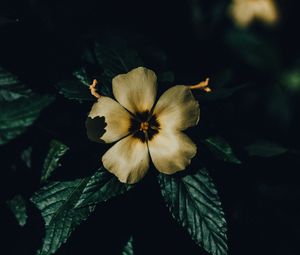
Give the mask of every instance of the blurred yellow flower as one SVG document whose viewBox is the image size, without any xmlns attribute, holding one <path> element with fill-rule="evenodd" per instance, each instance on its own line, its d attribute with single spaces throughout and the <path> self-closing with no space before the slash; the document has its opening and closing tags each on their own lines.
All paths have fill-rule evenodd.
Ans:
<svg viewBox="0 0 300 255">
<path fill-rule="evenodd" d="M 174 86 L 163 93 L 156 103 L 157 85 L 157 77 L 153 71 L 143 67 L 138 67 L 125 74 L 120 74 L 113 78 L 112 83 L 113 93 L 116 100 L 98 94 L 95 90 L 95 81 L 91 86 L 91 93 L 98 99 L 91 109 L 87 122 L 87 128 L 88 136 L 95 141 L 102 141 L 106 143 L 110 143 L 117 142 L 102 156 L 102 161 L 105 168 L 118 177 L 121 182 L 130 183 L 134 183 L 140 180 L 146 173 L 149 167 L 151 160 L 158 171 L 167 174 L 172 174 L 178 171 L 184 170 L 196 153 L 196 146 L 187 135 L 182 132 L 189 127 L 194 126 L 198 123 L 200 115 L 200 108 L 191 91 L 193 89 L 202 89 L 209 92 L 208 84 L 208 80 L 193 86 L 180 85 Z M 98 131 L 93 126 L 93 122 L 105 117 L 106 129 L 105 133 Z"/>
<path fill-rule="evenodd" d="M 279 18 L 278 10 L 276 5 L 275 0 L 233 0 L 229 8 L 230 14 L 236 24 L 241 27 L 247 27 L 255 20 L 271 25 L 277 22 Z"/>
</svg>

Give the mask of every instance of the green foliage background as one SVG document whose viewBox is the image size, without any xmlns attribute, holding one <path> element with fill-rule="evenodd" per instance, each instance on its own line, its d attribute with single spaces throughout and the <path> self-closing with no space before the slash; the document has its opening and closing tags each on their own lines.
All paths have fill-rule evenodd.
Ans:
<svg viewBox="0 0 300 255">
<path fill-rule="evenodd" d="M 186 1 L 154 1 L 150 3 L 88 0 L 84 1 L 67 1 L 12 0 L 0 2 L 0 151 L 1 165 L 0 194 L 5 208 L 0 215 L 2 244 L 0 254 L 78 254 L 208 254 L 225 254 L 228 245 L 228 254 L 297 254 L 299 239 L 299 201 L 300 191 L 298 183 L 299 155 L 299 132 L 300 58 L 299 51 L 300 39 L 296 36 L 299 22 L 297 1 L 278 1 L 282 20 L 272 28 L 257 22 L 244 29 L 238 28 L 230 18 L 227 9 L 230 2 L 225 0 L 211 1 L 192 0 Z M 133 187 L 121 184 L 101 167 L 100 157 L 110 146 L 91 143 L 86 137 L 85 120 L 93 100 L 87 87 L 95 77 L 102 83 L 99 89 L 103 95 L 111 95 L 110 80 L 117 74 L 140 65 L 154 69 L 158 76 L 160 93 L 174 84 L 194 84 L 207 77 L 211 78 L 212 94 L 194 93 L 201 106 L 201 119 L 198 127 L 187 132 L 197 144 L 199 153 L 185 173 L 170 177 L 159 175 L 152 169 L 144 180 Z"/>
</svg>

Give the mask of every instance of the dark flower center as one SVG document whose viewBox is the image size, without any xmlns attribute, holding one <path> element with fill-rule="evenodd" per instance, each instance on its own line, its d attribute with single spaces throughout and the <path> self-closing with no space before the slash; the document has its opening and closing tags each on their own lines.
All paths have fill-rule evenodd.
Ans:
<svg viewBox="0 0 300 255">
<path fill-rule="evenodd" d="M 131 125 L 129 129 L 129 132 L 133 134 L 133 137 L 139 139 L 143 142 L 153 139 L 154 136 L 159 133 L 160 126 L 155 115 L 153 115 L 148 111 L 141 113 L 137 113 L 135 116 L 131 118 Z"/>
</svg>

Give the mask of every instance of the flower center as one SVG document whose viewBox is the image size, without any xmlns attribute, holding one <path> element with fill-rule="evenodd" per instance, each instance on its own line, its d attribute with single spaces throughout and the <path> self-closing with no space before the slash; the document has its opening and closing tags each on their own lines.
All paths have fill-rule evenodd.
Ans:
<svg viewBox="0 0 300 255">
<path fill-rule="evenodd" d="M 149 123 L 147 122 L 141 122 L 140 125 L 140 130 L 139 128 L 140 131 L 147 132 L 149 128 Z"/>
<path fill-rule="evenodd" d="M 131 125 L 128 132 L 132 133 L 133 137 L 139 139 L 143 142 L 150 140 L 159 132 L 160 126 L 155 115 L 153 115 L 147 111 L 148 112 L 138 113 L 137 112 L 136 116 L 131 119 Z"/>
</svg>

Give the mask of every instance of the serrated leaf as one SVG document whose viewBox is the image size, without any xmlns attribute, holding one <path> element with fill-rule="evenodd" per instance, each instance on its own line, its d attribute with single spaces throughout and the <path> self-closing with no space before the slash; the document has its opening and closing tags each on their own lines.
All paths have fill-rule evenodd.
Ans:
<svg viewBox="0 0 300 255">
<path fill-rule="evenodd" d="M 25 226 L 27 221 L 28 215 L 27 217 L 26 203 L 22 196 L 20 195 L 16 195 L 16 196 L 11 199 L 12 200 L 7 201 L 7 203 L 9 207 L 13 213 L 20 226 Z"/>
<path fill-rule="evenodd" d="M 76 70 L 73 72 L 73 76 L 79 80 L 82 84 L 88 87 L 89 87 L 89 86 L 92 82 L 88 77 L 88 75 L 85 69 L 83 68 L 79 68 L 81 69 Z"/>
<path fill-rule="evenodd" d="M 227 254 L 227 250 L 226 223 L 220 200 L 218 196 L 217 191 L 210 177 L 205 169 L 201 169 L 194 174 L 185 176 L 181 178 L 162 174 L 157 175 L 163 197 L 173 216 L 181 225 L 185 227 L 195 242 L 213 255 L 223 255 Z"/>
<path fill-rule="evenodd" d="M 95 101 L 95 97 L 91 95 L 90 91 L 89 86 L 95 78 L 98 80 L 97 90 L 99 90 L 100 94 L 106 96 L 110 96 L 111 94 L 109 87 L 112 84 L 107 84 L 106 79 L 99 76 L 98 77 L 89 77 L 89 76 L 84 68 L 81 68 L 73 72 L 73 77 L 75 78 L 71 80 L 67 80 L 59 82 L 56 86 L 58 89 L 60 94 L 71 100 L 76 100 L 80 102 L 87 101 Z"/>
<path fill-rule="evenodd" d="M 31 200 L 41 212 L 45 222 L 45 235 L 42 247 L 38 252 L 39 255 L 47 255 L 55 253 L 60 246 L 65 243 L 77 225 L 78 225 L 90 215 L 94 209 L 94 207 L 83 207 L 75 210 L 74 206 L 80 196 L 82 191 L 89 180 L 89 178 L 84 178 L 73 181 L 63 182 L 53 182 L 43 188 L 33 196 Z"/>
<path fill-rule="evenodd" d="M 23 84 L 19 81 L 17 77 L 0 67 L 0 136 L 0 145 L 4 144 L 13 139 L 24 132 L 28 126 L 30 126 L 37 118 L 41 110 L 46 107 L 49 103 L 53 101 L 53 97 L 47 95 L 43 95 L 39 96 L 35 94 Z"/>
<path fill-rule="evenodd" d="M 207 145 L 208 148 L 217 158 L 226 162 L 241 164 L 241 162 L 235 155 L 231 147 L 224 138 L 220 137 L 208 137 L 210 138 L 206 138 L 203 142 Z"/>
<path fill-rule="evenodd" d="M 41 182 L 45 182 L 51 175 L 54 170 L 59 166 L 59 161 L 61 158 L 69 149 L 67 146 L 60 142 L 56 140 L 52 140 L 50 144 L 50 148 L 48 153 L 45 159 L 42 172 L 41 178 Z"/>
<path fill-rule="evenodd" d="M 0 67 L 0 102 L 3 101 L 13 101 L 20 98 L 27 98 L 31 95 L 32 91 L 24 86 L 25 85 L 21 83 L 17 77 Z"/>
<path fill-rule="evenodd" d="M 68 99 L 80 101 L 95 101 L 95 98 L 90 93 L 88 86 L 92 83 L 93 79 L 97 79 L 98 83 L 97 88 L 101 95 L 107 96 L 111 96 L 111 89 L 112 78 L 121 73 L 126 73 L 134 68 L 142 65 L 142 62 L 135 50 L 127 47 L 127 43 L 119 37 L 117 40 L 96 42 L 94 51 L 98 63 L 103 70 L 102 74 L 97 75 L 97 77 L 89 77 L 85 69 L 81 68 L 73 73 L 74 80 L 62 81 L 57 84 L 60 94 L 64 95 Z"/>
<path fill-rule="evenodd" d="M 118 188 L 108 187 L 105 189 L 100 189 L 103 185 L 98 186 L 99 174 L 102 170 L 96 172 L 93 176 L 66 182 L 53 182 L 44 187 L 33 196 L 31 200 L 41 212 L 45 222 L 45 235 L 42 247 L 38 253 L 38 255 L 49 255 L 55 253 L 62 244 L 66 242 L 71 234 L 77 226 L 89 216 L 95 210 L 95 204 L 103 201 L 119 194 L 114 193 L 115 190 L 121 190 Z M 85 204 L 84 207 L 82 202 L 80 207 L 74 207 L 82 197 L 86 197 L 87 190 L 93 190 L 90 194 L 97 193 L 98 197 L 102 197 L 106 199 L 99 199 L 90 204 Z M 111 181 L 111 178 L 107 178 L 110 186 L 119 184 Z M 108 193 L 106 194 L 99 195 L 99 192 Z M 101 191 L 97 191 L 98 187 Z"/>
<path fill-rule="evenodd" d="M 54 97 L 47 95 L 32 95 L 28 98 L 19 98 L 13 101 L 9 102 L 4 101 L 0 102 L 0 145 L 4 144 L 13 139 L 24 132 L 38 117 L 41 111 L 53 101 Z"/>
<path fill-rule="evenodd" d="M 110 82 L 112 78 L 119 74 L 126 73 L 135 68 L 143 65 L 142 61 L 139 57 L 137 51 L 128 47 L 126 41 L 121 38 L 109 38 L 112 40 L 97 42 L 95 46 L 95 54 L 99 64 L 103 68 L 104 72 L 104 76 L 108 78 Z"/>
<path fill-rule="evenodd" d="M 90 179 L 82 193 L 75 207 L 80 207 L 90 205 L 94 205 L 100 202 L 106 201 L 110 199 L 115 196 L 120 195 L 131 189 L 132 185 L 128 185 L 120 182 L 116 177 L 103 168 L 98 171 Z"/>
<path fill-rule="evenodd" d="M 75 79 L 73 80 L 68 80 L 59 82 L 56 86 L 58 89 L 60 94 L 61 94 L 68 99 L 72 100 L 76 100 L 80 102 L 85 101 L 95 101 L 95 99 L 91 94 L 89 88 L 80 81 Z"/>
<path fill-rule="evenodd" d="M 257 141 L 249 145 L 245 148 L 249 155 L 250 156 L 252 156 L 267 157 L 265 158 L 277 156 L 285 153 L 289 150 L 288 149 L 275 143 L 274 143 L 267 141 Z"/>
<path fill-rule="evenodd" d="M 122 255 L 133 255 L 134 253 L 133 246 L 132 242 L 133 244 L 133 237 L 131 236 L 127 243 L 125 245 L 122 252 Z"/>
</svg>

